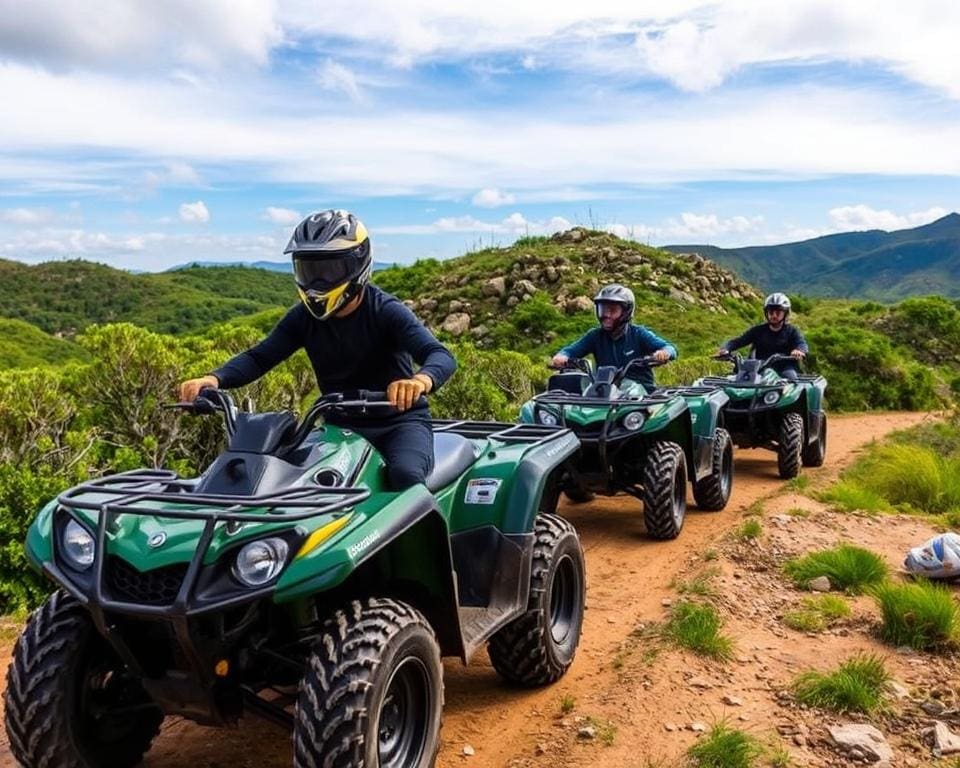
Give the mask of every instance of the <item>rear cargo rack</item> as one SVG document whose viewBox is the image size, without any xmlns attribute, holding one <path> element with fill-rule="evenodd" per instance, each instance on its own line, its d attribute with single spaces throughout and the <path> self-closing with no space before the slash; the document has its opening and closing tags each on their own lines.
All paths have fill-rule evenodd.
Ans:
<svg viewBox="0 0 960 768">
<path fill-rule="evenodd" d="M 442 432 L 458 434 L 467 438 L 488 438 L 511 444 L 539 444 L 565 435 L 571 432 L 566 427 L 535 424 L 490 422 L 448 419 L 432 419 L 431 423 L 434 432 Z"/>
</svg>

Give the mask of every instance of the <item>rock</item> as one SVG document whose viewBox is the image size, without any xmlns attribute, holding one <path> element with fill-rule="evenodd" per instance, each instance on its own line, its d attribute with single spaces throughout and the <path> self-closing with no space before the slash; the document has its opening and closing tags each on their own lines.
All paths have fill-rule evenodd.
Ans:
<svg viewBox="0 0 960 768">
<path fill-rule="evenodd" d="M 406 307 L 412 310 L 416 308 L 416 304 L 417 303 L 412 300 L 407 299 L 402 302 Z"/>
<path fill-rule="evenodd" d="M 488 297 L 495 296 L 502 297 L 506 291 L 506 287 L 505 278 L 501 276 L 497 276 L 489 279 L 481 287 L 481 291 L 483 295 Z"/>
<path fill-rule="evenodd" d="M 661 601 L 661 605 L 665 607 L 670 607 L 673 603 L 672 599 L 668 598 L 663 598 Z"/>
<path fill-rule="evenodd" d="M 452 313 L 446 317 L 441 326 L 442 330 L 454 336 L 459 336 L 466 332 L 470 327 L 471 319 L 469 315 L 465 313 Z"/>
<path fill-rule="evenodd" d="M 527 279 L 523 279 L 516 282 L 513 287 L 514 293 L 520 295 L 531 294 L 531 295 L 535 293 L 537 289 L 534 283 Z"/>
<path fill-rule="evenodd" d="M 839 748 L 855 759 L 861 759 L 871 762 L 890 762 L 893 757 L 893 752 L 880 731 L 872 725 L 859 723 L 828 727 L 829 733 Z"/>
<path fill-rule="evenodd" d="M 668 722 L 663 724 L 666 731 L 670 732 L 674 732 L 678 730 L 678 726 L 673 723 Z"/>
<path fill-rule="evenodd" d="M 708 680 L 704 678 L 700 677 L 695 677 L 688 680 L 688 685 L 692 687 L 704 689 L 709 689 L 713 687 L 713 684 Z"/>
<path fill-rule="evenodd" d="M 887 689 L 893 697 L 899 700 L 908 699 L 910 696 L 909 690 L 905 686 L 894 680 L 892 680 L 887 683 Z"/>
<path fill-rule="evenodd" d="M 548 266 L 544 272 L 545 278 L 548 282 L 553 283 L 557 281 L 559 277 L 559 273 L 557 269 L 553 266 Z"/>
<path fill-rule="evenodd" d="M 420 300 L 420 308 L 426 311 L 431 312 L 437 309 L 438 303 L 436 299 L 429 298 L 425 298 Z"/>
<path fill-rule="evenodd" d="M 951 732 L 945 723 L 936 720 L 933 730 L 933 745 L 934 755 L 937 757 L 960 753 L 960 737 Z"/>
<path fill-rule="evenodd" d="M 810 580 L 808 586 L 810 590 L 820 592 L 827 592 L 831 591 L 831 584 L 829 578 L 825 576 L 819 576 Z"/>
<path fill-rule="evenodd" d="M 573 243 L 579 242 L 585 238 L 585 232 L 580 228 L 575 228 L 568 231 L 561 237 L 566 240 Z"/>
<path fill-rule="evenodd" d="M 463 756 L 473 756 L 476 754 L 475 749 L 470 745 L 468 744 L 463 746 L 462 751 Z"/>
<path fill-rule="evenodd" d="M 520 303 L 520 299 L 514 295 L 512 295 L 507 298 L 506 303 L 507 307 L 513 307 Z"/>
<path fill-rule="evenodd" d="M 456 299 L 449 300 L 448 311 L 452 313 L 456 312 L 460 312 L 465 306 L 464 302 Z"/>
<path fill-rule="evenodd" d="M 729 706 L 742 706 L 744 702 L 740 698 L 728 694 L 722 697 L 722 702 Z"/>
<path fill-rule="evenodd" d="M 707 728 L 706 724 L 698 721 L 691 723 L 687 725 L 688 730 L 698 733 L 702 733 L 706 732 Z"/>
<path fill-rule="evenodd" d="M 579 728 L 577 734 L 577 738 L 584 740 L 593 740 L 596 736 L 596 728 L 592 726 L 584 726 Z"/>
<path fill-rule="evenodd" d="M 470 329 L 470 334 L 475 338 L 479 338 L 485 336 L 489 331 L 485 325 L 482 324 L 477 326 Z"/>
<path fill-rule="evenodd" d="M 535 750 L 535 754 L 539 756 L 545 754 L 548 750 L 548 745 L 544 743 L 537 743 Z"/>
<path fill-rule="evenodd" d="M 669 292 L 670 298 L 676 301 L 691 304 L 696 303 L 696 299 L 690 294 L 684 291 L 679 290 L 675 288 L 671 288 Z"/>
<path fill-rule="evenodd" d="M 925 701 L 920 704 L 920 708 L 927 714 L 933 717 L 939 716 L 941 714 L 946 710 L 946 706 L 941 702 L 935 699 L 931 699 Z"/>
<path fill-rule="evenodd" d="M 588 311 L 592 311 L 594 307 L 592 299 L 586 296 L 578 296 L 567 300 L 564 307 L 564 311 L 568 314 L 574 314 L 578 312 Z"/>
</svg>

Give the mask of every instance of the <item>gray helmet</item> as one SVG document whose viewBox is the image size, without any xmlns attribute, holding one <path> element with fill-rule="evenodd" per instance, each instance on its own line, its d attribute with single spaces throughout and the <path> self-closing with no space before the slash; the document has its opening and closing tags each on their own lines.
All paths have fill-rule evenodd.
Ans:
<svg viewBox="0 0 960 768">
<path fill-rule="evenodd" d="M 780 308 L 784 310 L 785 319 L 790 315 L 791 305 L 790 299 L 785 294 L 778 292 L 774 292 L 766 297 L 764 304 L 764 313 L 765 317 L 770 308 Z"/>
<path fill-rule="evenodd" d="M 633 292 L 628 288 L 619 284 L 610 284 L 602 287 L 593 300 L 598 319 L 600 318 L 600 303 L 617 303 L 624 307 L 625 311 L 618 328 L 627 324 L 631 319 L 633 315 L 635 307 L 635 297 Z"/>
</svg>

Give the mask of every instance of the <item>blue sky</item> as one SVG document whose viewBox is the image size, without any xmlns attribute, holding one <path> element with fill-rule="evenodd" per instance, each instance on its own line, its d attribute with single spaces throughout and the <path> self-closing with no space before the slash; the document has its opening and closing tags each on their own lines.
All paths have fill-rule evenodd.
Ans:
<svg viewBox="0 0 960 768">
<path fill-rule="evenodd" d="M 289 231 L 301 216 L 326 207 L 347 207 L 366 221 L 378 260 L 407 263 L 421 257 L 451 257 L 482 244 L 506 245 L 524 234 L 548 234 L 580 223 L 652 244 L 705 243 L 728 246 L 784 242 L 840 231 L 913 227 L 960 208 L 960 4 L 946 0 L 913 2 L 793 0 L 789 3 L 595 0 L 591 3 L 358 0 L 317 3 L 304 0 L 88 0 L 82 3 L 0 1 L 0 257 L 32 262 L 79 257 L 133 269 L 162 269 L 194 259 L 225 261 L 280 260 Z"/>
</svg>

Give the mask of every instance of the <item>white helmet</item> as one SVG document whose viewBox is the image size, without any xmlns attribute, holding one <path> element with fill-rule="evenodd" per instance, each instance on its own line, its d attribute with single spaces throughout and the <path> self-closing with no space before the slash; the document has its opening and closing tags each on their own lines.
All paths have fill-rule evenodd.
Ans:
<svg viewBox="0 0 960 768">
<path fill-rule="evenodd" d="M 791 308 L 791 303 L 789 297 L 782 293 L 778 292 L 774 292 L 766 297 L 764 304 L 764 315 L 766 316 L 770 308 L 779 308 L 783 310 L 785 319 L 789 316 Z"/>
</svg>

